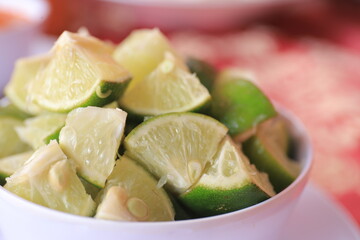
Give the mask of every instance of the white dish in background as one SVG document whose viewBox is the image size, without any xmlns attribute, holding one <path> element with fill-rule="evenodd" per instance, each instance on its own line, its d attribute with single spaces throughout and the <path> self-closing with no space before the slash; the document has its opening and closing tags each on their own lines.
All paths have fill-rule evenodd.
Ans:
<svg viewBox="0 0 360 240">
<path fill-rule="evenodd" d="M 0 1 L 0 11 L 10 12 L 20 16 L 27 20 L 20 24 L 9 25 L 8 27 L 0 27 L 0 78 L 0 89 L 2 89 L 9 79 L 11 75 L 15 61 L 19 58 L 27 55 L 34 38 L 38 32 L 40 25 L 48 14 L 48 6 L 44 0 L 6 0 Z"/>
</svg>

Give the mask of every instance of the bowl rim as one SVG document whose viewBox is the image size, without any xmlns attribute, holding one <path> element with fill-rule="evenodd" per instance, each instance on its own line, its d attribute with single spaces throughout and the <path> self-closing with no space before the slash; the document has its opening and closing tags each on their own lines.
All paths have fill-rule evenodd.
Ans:
<svg viewBox="0 0 360 240">
<path fill-rule="evenodd" d="M 71 223 L 100 227 L 120 227 L 120 226 L 131 229 L 141 227 L 141 228 L 166 227 L 179 227 L 191 225 L 198 223 L 204 224 L 205 223 L 217 222 L 228 218 L 251 215 L 255 212 L 265 209 L 270 205 L 272 205 L 282 201 L 284 195 L 286 195 L 295 190 L 296 187 L 305 181 L 305 185 L 308 179 L 313 163 L 313 149 L 311 140 L 307 130 L 298 117 L 278 104 L 274 104 L 280 115 L 284 116 L 290 122 L 292 134 L 295 134 L 294 138 L 301 139 L 302 151 L 303 149 L 301 160 L 303 163 L 301 171 L 297 178 L 289 186 L 279 193 L 272 197 L 262 202 L 246 208 L 231 212 L 219 215 L 201 218 L 171 221 L 149 222 L 122 222 L 99 219 L 95 219 L 92 217 L 81 216 L 63 212 L 45 207 L 24 199 L 12 193 L 1 186 L 0 187 L 0 199 L 6 199 L 6 201 L 13 205 L 17 205 L 23 209 L 27 209 L 39 215 L 43 215 L 46 219 L 55 219 L 62 222 Z"/>
</svg>

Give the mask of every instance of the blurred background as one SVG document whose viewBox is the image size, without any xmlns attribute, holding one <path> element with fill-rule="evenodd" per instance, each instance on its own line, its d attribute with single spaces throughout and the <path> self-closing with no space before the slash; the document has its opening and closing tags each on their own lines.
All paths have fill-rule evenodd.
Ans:
<svg viewBox="0 0 360 240">
<path fill-rule="evenodd" d="M 202 58 L 220 68 L 227 66 L 237 66 L 253 72 L 261 87 L 270 97 L 292 111 L 300 117 L 308 129 L 312 138 L 315 150 L 315 162 L 312 173 L 312 182 L 323 190 L 341 206 L 360 224 L 360 0 L 172 0 L 39 0 L 13 1 L 28 17 L 10 16 L 1 8 L 6 0 L 0 0 L 0 79 L 3 85 L 10 77 L 13 62 L 17 57 L 48 50 L 56 37 L 64 30 L 77 31 L 79 27 L 85 26 L 95 36 L 118 43 L 133 29 L 147 27 L 157 27 L 169 36 L 172 43 L 182 54 Z M 22 23 L 11 25 L 9 18 Z"/>
</svg>

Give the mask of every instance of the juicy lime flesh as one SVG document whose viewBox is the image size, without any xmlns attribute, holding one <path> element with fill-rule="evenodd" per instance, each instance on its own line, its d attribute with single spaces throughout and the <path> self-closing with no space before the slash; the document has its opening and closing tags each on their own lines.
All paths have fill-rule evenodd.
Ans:
<svg viewBox="0 0 360 240">
<path fill-rule="evenodd" d="M 35 80 L 30 84 L 30 96 L 33 101 L 39 105 L 51 111 L 66 112 L 78 107 L 92 105 L 101 106 L 118 98 L 124 87 L 130 79 L 128 72 L 126 71 L 112 59 L 110 55 L 101 54 L 75 42 L 70 40 L 66 41 L 62 41 L 53 48 L 53 56 L 44 70 L 40 72 Z"/>
<path fill-rule="evenodd" d="M 91 198 L 86 192 L 80 180 L 77 176 L 75 170 L 58 145 L 54 140 L 48 145 L 41 148 L 34 153 L 27 162 L 10 177 L 4 187 L 8 190 L 23 198 L 38 204 L 44 206 L 57 210 L 74 214 L 89 216 L 93 214 L 95 204 Z"/>
<path fill-rule="evenodd" d="M 166 55 L 168 56 L 160 63 L 156 69 L 126 92 L 120 100 L 120 104 L 126 109 L 133 113 L 140 115 L 158 115 L 173 112 L 181 112 L 190 111 L 201 108 L 204 105 L 210 100 L 210 95 L 206 88 L 202 85 L 197 77 L 181 67 L 177 65 L 176 59 L 170 55 Z"/>
<path fill-rule="evenodd" d="M 30 158 L 33 153 L 33 151 L 26 151 L 28 152 L 20 153 L 13 155 L 0 159 L 0 183 L 1 185 L 5 184 L 5 178 L 9 177 L 11 175 L 18 169 L 23 166 L 26 161 Z"/>
<path fill-rule="evenodd" d="M 23 111 L 10 102 L 8 98 L 5 97 L 5 98 L 0 99 L 0 117 L 11 117 L 16 118 L 20 120 L 23 120 L 30 117 L 31 115 L 28 114 Z"/>
<path fill-rule="evenodd" d="M 25 121 L 25 126 L 21 126 L 16 128 L 18 134 L 22 140 L 30 145 L 35 150 L 44 145 L 49 143 L 49 138 L 53 138 L 53 135 L 56 135 L 59 131 L 65 124 L 66 114 L 49 113 L 30 118 Z"/>
<path fill-rule="evenodd" d="M 179 198 L 187 207 L 200 216 L 209 216 L 216 215 L 244 208 L 258 203 L 275 195 L 271 185 L 266 175 L 257 171 L 255 167 L 251 166 L 248 159 L 242 154 L 240 150 L 231 139 L 227 136 L 221 144 L 218 152 L 213 163 L 205 172 L 197 183 Z"/>
<path fill-rule="evenodd" d="M 0 145 L 1 149 L 0 154 L 0 158 L 1 158 L 26 151 L 30 150 L 29 146 L 25 143 L 21 141 L 21 140 L 18 136 L 15 130 L 15 128 L 22 125 L 22 121 L 19 120 L 14 118 L 8 117 L 0 117 Z"/>
<path fill-rule="evenodd" d="M 233 136 L 240 134 L 254 127 L 259 123 L 276 115 L 276 111 L 270 101 L 262 92 L 262 91 L 251 82 L 240 78 L 228 79 L 220 79 L 215 84 L 212 94 L 213 99 L 212 104 L 212 115 L 219 120 L 229 128 L 229 133 Z"/>
<path fill-rule="evenodd" d="M 60 145 L 63 150 L 69 157 L 75 161 L 79 175 L 96 186 L 103 187 L 107 178 L 110 174 L 113 168 L 118 148 L 123 134 L 126 116 L 125 112 L 119 109 L 108 109 L 95 107 L 77 108 L 69 113 L 65 124 L 60 133 L 59 139 Z"/>
<path fill-rule="evenodd" d="M 287 158 L 286 153 L 281 151 L 278 146 L 267 143 L 266 140 L 253 136 L 249 140 L 245 141 L 243 145 L 244 153 L 248 156 L 250 160 L 259 170 L 267 173 L 272 184 L 276 192 L 280 192 L 292 183 L 296 179 L 298 172 L 298 168 L 297 163 L 292 161 Z"/>
<path fill-rule="evenodd" d="M 124 202 L 125 214 L 129 215 L 131 220 L 138 221 L 169 221 L 174 220 L 174 211 L 170 200 L 163 188 L 158 188 L 155 178 L 134 161 L 126 157 L 122 157 L 117 162 L 112 173 L 109 177 L 106 185 L 104 189 L 102 198 L 106 197 L 106 193 L 112 186 L 120 186 L 126 193 L 127 197 Z M 120 218 L 124 218 L 124 216 L 116 216 Z M 111 205 L 109 209 L 111 210 Z"/>
<path fill-rule="evenodd" d="M 129 87 L 130 88 L 144 78 L 149 74 L 157 67 L 159 63 L 163 61 L 164 55 L 167 52 L 175 53 L 166 38 L 158 29 L 154 29 L 150 30 L 145 29 L 143 30 L 138 30 L 131 33 L 116 49 L 114 53 L 114 59 L 132 74 L 133 79 Z"/>
<path fill-rule="evenodd" d="M 14 105 L 23 111 L 32 114 L 38 114 L 41 110 L 38 106 L 34 106 L 28 99 L 28 91 L 29 85 L 36 77 L 37 73 L 41 70 L 46 66 L 50 59 L 50 55 L 42 55 L 44 56 L 29 57 L 20 59 L 16 62 L 12 77 L 10 81 L 7 85 L 5 89 L 5 94 L 11 101 Z"/>
<path fill-rule="evenodd" d="M 144 122 L 138 126 L 126 137 L 124 142 L 126 151 L 125 154 L 144 165 L 153 175 L 159 179 L 166 180 L 167 186 L 174 192 L 179 194 L 184 192 L 191 186 L 198 181 L 205 168 L 211 161 L 217 150 L 218 145 L 225 136 L 227 131 L 226 127 L 214 119 L 201 114 L 191 113 L 171 113 L 152 118 Z"/>
</svg>

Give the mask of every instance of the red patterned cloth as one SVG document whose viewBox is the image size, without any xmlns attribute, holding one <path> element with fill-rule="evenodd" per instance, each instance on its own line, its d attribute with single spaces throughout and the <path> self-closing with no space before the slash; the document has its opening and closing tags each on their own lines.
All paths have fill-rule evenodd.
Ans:
<svg viewBox="0 0 360 240">
<path fill-rule="evenodd" d="M 208 34 L 193 32 L 179 32 L 171 34 L 171 38 L 176 48 L 186 55 L 191 55 L 206 59 L 220 67 L 235 66 L 249 70 L 258 81 L 261 88 L 273 99 L 288 108 L 301 118 L 308 129 L 313 140 L 315 152 L 315 163 L 311 177 L 312 181 L 324 189 L 349 211 L 360 225 L 360 18 L 355 15 L 348 14 L 348 9 L 340 11 L 331 7 L 323 6 L 315 10 L 288 13 L 268 20 L 261 24 L 255 24 L 247 29 L 218 34 Z"/>
</svg>

